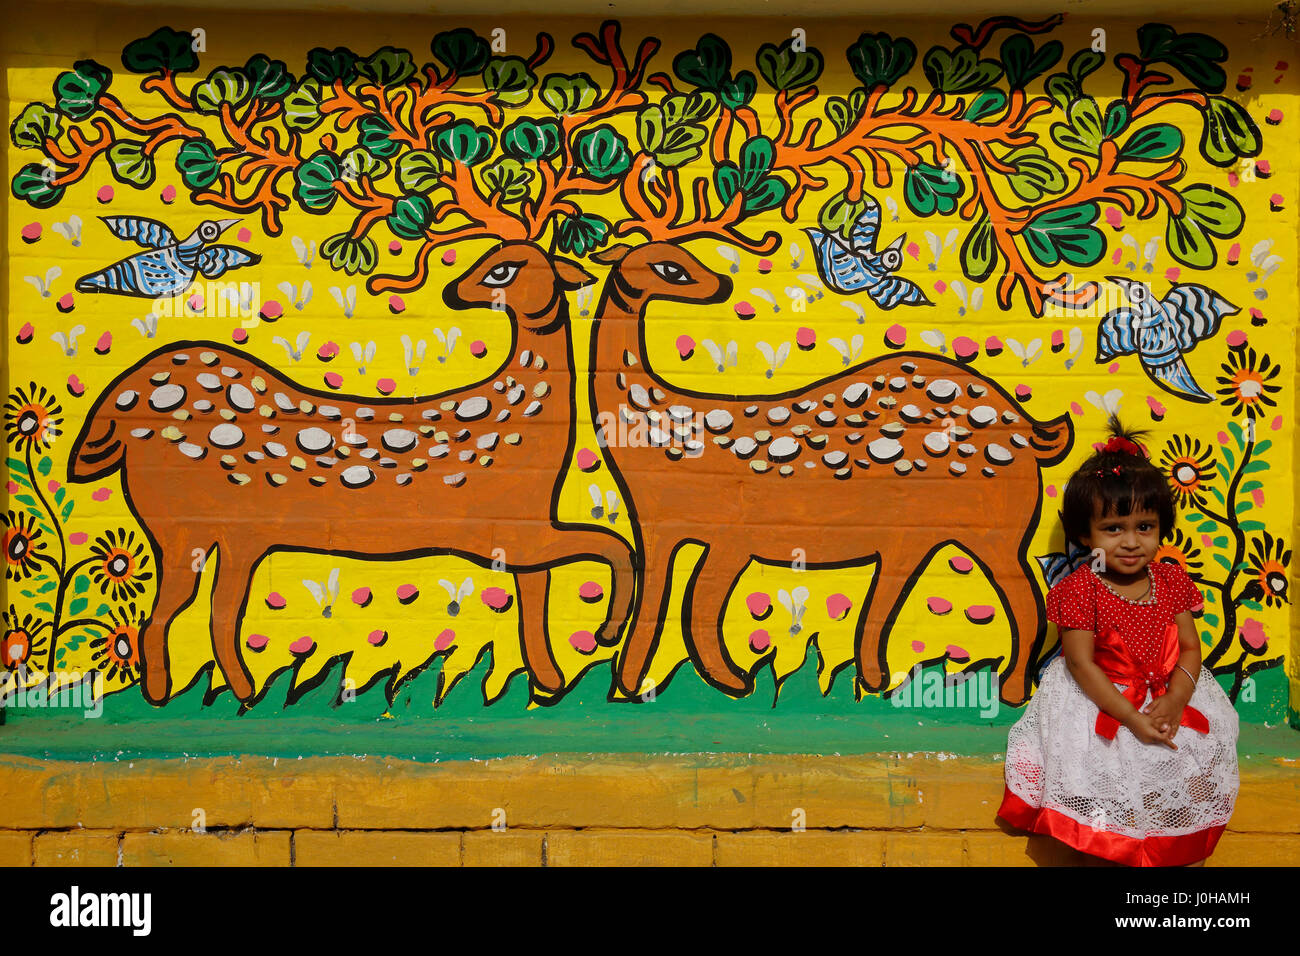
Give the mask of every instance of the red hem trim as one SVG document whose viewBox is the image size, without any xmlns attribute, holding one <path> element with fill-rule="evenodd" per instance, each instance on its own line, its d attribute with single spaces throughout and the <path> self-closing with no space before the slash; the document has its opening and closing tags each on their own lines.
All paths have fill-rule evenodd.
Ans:
<svg viewBox="0 0 1300 956">
<path fill-rule="evenodd" d="M 1085 853 L 1130 866 L 1182 866 L 1205 859 L 1212 854 L 1225 827 L 1222 825 L 1184 835 L 1138 838 L 1112 832 L 1098 831 L 1054 809 L 1033 807 L 1004 786 L 1004 799 L 996 815 L 1018 829 L 1051 836 Z"/>
</svg>

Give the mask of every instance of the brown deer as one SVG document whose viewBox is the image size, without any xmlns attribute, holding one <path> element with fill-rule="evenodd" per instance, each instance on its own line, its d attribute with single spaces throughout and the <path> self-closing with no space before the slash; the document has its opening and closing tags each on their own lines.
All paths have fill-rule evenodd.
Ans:
<svg viewBox="0 0 1300 956">
<path fill-rule="evenodd" d="M 1045 631 L 1043 607 L 1025 551 L 1041 509 L 1040 467 L 1062 461 L 1072 442 L 1072 429 L 1067 415 L 1042 424 L 1029 418 L 1001 387 L 959 364 L 922 352 L 896 352 L 801 387 L 777 394 L 749 396 L 686 390 L 672 386 L 648 364 L 643 318 L 651 300 L 713 304 L 728 298 L 732 284 L 672 242 L 654 241 L 635 248 L 615 245 L 594 257 L 611 267 L 593 325 L 590 356 L 592 402 L 602 424 L 615 415 L 652 438 L 638 447 L 621 447 L 607 427 L 602 434 L 633 530 L 640 584 L 616 678 L 624 695 L 637 694 L 663 627 L 673 555 L 685 543 L 705 546 L 686 596 L 682 622 L 695 663 L 708 683 L 733 695 L 752 692 L 754 675 L 738 670 L 720 639 L 724 610 L 742 572 L 752 559 L 784 564 L 800 550 L 810 570 L 879 563 L 856 628 L 857 672 L 865 690 L 887 687 L 884 640 L 926 563 L 941 546 L 955 542 L 977 557 L 1010 612 L 1012 649 L 1003 671 L 1002 697 L 1010 704 L 1028 699 L 1028 664 L 1037 656 Z"/>
<path fill-rule="evenodd" d="M 69 481 L 88 482 L 120 469 L 123 495 L 152 544 L 159 571 L 158 602 L 141 632 L 146 697 L 155 704 L 167 700 L 171 690 L 166 633 L 169 623 L 194 599 L 198 580 L 191 554 L 219 554 L 211 608 L 211 634 L 216 660 L 236 696 L 247 703 L 255 693 L 242 657 L 238 637 L 255 565 L 273 551 L 292 550 L 392 560 L 450 554 L 482 562 L 500 548 L 517 583 L 522 647 L 531 678 L 547 694 L 561 690 L 564 681 L 549 647 L 545 610 L 550 568 L 561 561 L 598 560 L 614 569 L 609 614 L 597 638 L 611 645 L 627 617 L 634 589 L 627 544 L 613 532 L 557 521 L 556 504 L 573 451 L 574 369 L 566 293 L 595 281 L 583 268 L 522 241 L 505 243 L 488 253 L 443 293 L 451 308 L 500 307 L 512 322 L 512 348 L 492 376 L 474 385 L 418 398 L 365 399 L 303 388 L 247 353 L 208 342 L 180 342 L 155 351 L 118 377 L 97 400 L 70 454 Z"/>
</svg>

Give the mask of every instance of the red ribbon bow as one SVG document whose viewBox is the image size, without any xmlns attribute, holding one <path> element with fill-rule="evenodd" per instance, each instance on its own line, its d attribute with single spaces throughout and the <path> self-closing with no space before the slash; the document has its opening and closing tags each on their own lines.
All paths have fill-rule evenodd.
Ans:
<svg viewBox="0 0 1300 956">
<path fill-rule="evenodd" d="M 1148 664 L 1140 664 L 1133 656 L 1116 630 L 1112 626 L 1098 635 L 1094 653 L 1094 661 L 1112 683 L 1126 685 L 1121 693 L 1137 708 L 1141 707 L 1149 690 L 1154 699 L 1166 694 L 1169 677 L 1176 666 L 1180 653 L 1177 624 L 1170 623 L 1158 659 Z M 1185 706 L 1179 724 L 1202 733 L 1209 733 L 1208 719 L 1196 708 Z M 1104 738 L 1113 740 L 1120 725 L 1118 720 L 1104 711 L 1100 711 L 1095 726 L 1095 732 Z"/>
<path fill-rule="evenodd" d="M 1124 453 L 1143 458 L 1149 457 L 1141 446 L 1132 440 L 1119 436 L 1112 436 L 1102 449 L 1103 453 Z"/>
</svg>

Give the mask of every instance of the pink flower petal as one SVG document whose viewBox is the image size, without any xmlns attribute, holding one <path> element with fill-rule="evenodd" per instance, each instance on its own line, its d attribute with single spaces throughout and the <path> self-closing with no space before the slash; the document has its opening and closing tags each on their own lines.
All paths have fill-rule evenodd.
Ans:
<svg viewBox="0 0 1300 956">
<path fill-rule="evenodd" d="M 267 646 L 269 642 L 269 638 L 265 635 L 259 634 L 253 634 L 248 636 L 245 642 L 247 647 L 251 650 L 258 652 L 263 651 Z"/>
<path fill-rule="evenodd" d="M 418 589 L 415 585 L 407 583 L 397 587 L 396 591 L 396 595 L 399 601 L 403 604 L 408 604 L 414 601 L 418 597 L 419 593 Z"/>
<path fill-rule="evenodd" d="M 683 360 L 688 359 L 693 354 L 695 347 L 695 342 L 691 336 L 687 335 L 680 335 L 677 339 L 675 344 L 680 356 Z"/>
<path fill-rule="evenodd" d="M 477 358 L 481 358 L 486 354 L 487 350 L 486 344 L 481 340 L 476 340 L 470 344 L 470 352 L 473 357 Z"/>
<path fill-rule="evenodd" d="M 917 640 L 913 640 L 910 645 L 914 653 L 922 653 L 925 649 L 926 646 L 924 642 Z"/>
<path fill-rule="evenodd" d="M 767 614 L 771 608 L 771 599 L 766 593 L 760 592 L 752 592 L 746 599 L 746 605 L 751 615 L 756 618 L 760 618 Z"/>
<path fill-rule="evenodd" d="M 953 570 L 963 574 L 968 573 L 974 569 L 974 564 L 969 558 L 962 555 L 955 555 L 949 561 L 949 565 Z"/>
<path fill-rule="evenodd" d="M 986 624 L 993 620 L 995 614 L 995 610 L 992 606 L 984 605 L 973 605 L 966 608 L 965 612 L 967 619 L 976 624 Z"/>
<path fill-rule="evenodd" d="M 286 600 L 279 592 L 272 592 L 266 597 L 265 602 L 270 609 L 277 610 L 283 609 L 286 605 Z"/>
<path fill-rule="evenodd" d="M 98 502 L 103 502 L 109 500 L 112 491 L 104 486 L 95 490 L 91 495 L 92 499 Z"/>
<path fill-rule="evenodd" d="M 594 635 L 590 631 L 580 630 L 575 632 L 570 636 L 569 641 L 572 646 L 581 653 L 588 654 L 595 652 L 597 646 Z"/>
<path fill-rule="evenodd" d="M 376 383 L 376 387 L 380 394 L 385 395 L 390 395 L 396 390 L 397 386 L 395 380 L 388 378 L 381 378 Z"/>
<path fill-rule="evenodd" d="M 362 587 L 354 590 L 351 595 L 351 599 L 353 603 L 360 607 L 366 607 L 372 601 L 373 595 L 370 587 Z"/>
<path fill-rule="evenodd" d="M 953 606 L 951 602 L 941 597 L 936 596 L 932 596 L 927 599 L 927 606 L 931 613 L 942 616 L 951 612 Z"/>
<path fill-rule="evenodd" d="M 591 449 L 583 448 L 578 451 L 575 456 L 575 462 L 580 471 L 587 472 L 595 470 L 600 465 L 600 459 Z"/>
<path fill-rule="evenodd" d="M 602 586 L 598 583 L 593 581 L 588 581 L 579 586 L 578 592 L 581 599 L 586 602 L 594 602 L 599 600 L 603 597 L 604 593 Z"/>
<path fill-rule="evenodd" d="M 435 651 L 443 651 L 449 648 L 455 640 L 455 632 L 451 629 L 444 629 L 435 640 Z"/>
<path fill-rule="evenodd" d="M 946 652 L 950 659 L 959 662 L 969 661 L 970 657 L 969 652 L 957 645 L 949 644 L 946 648 Z"/>
<path fill-rule="evenodd" d="M 314 639 L 309 636 L 303 636 L 291 643 L 290 648 L 291 653 L 297 656 L 305 656 L 309 654 L 314 650 L 316 645 Z"/>
<path fill-rule="evenodd" d="M 388 631 L 381 629 L 376 629 L 369 633 L 367 639 L 369 644 L 376 647 L 381 646 L 388 640 Z"/>
<path fill-rule="evenodd" d="M 1240 635 L 1243 641 L 1251 650 L 1260 651 L 1266 646 L 1268 638 L 1261 622 L 1251 618 L 1247 618 L 1239 630 Z"/>
<path fill-rule="evenodd" d="M 749 638 L 749 645 L 752 650 L 756 652 L 761 652 L 765 650 L 770 646 L 771 642 L 770 634 L 764 629 L 759 629 L 752 632 Z"/>
<path fill-rule="evenodd" d="M 846 596 L 837 592 L 826 599 L 827 614 L 830 619 L 837 621 L 842 620 L 853 605 L 851 600 Z"/>
<path fill-rule="evenodd" d="M 510 606 L 512 599 L 512 595 L 501 587 L 488 587 L 481 592 L 481 602 L 492 610 L 499 612 L 504 610 Z"/>
<path fill-rule="evenodd" d="M 74 532 L 69 535 L 69 543 L 73 545 L 80 545 L 85 544 L 88 539 L 88 534 L 84 532 Z"/>
</svg>

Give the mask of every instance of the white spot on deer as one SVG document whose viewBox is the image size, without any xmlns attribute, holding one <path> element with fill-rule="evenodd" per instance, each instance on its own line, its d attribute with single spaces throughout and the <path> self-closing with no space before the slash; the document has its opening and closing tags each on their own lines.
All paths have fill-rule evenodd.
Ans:
<svg viewBox="0 0 1300 956">
<path fill-rule="evenodd" d="M 359 453 L 359 456 L 367 460 L 373 460 L 379 456 L 379 450 L 374 448 L 366 448 Z"/>
<path fill-rule="evenodd" d="M 705 417 L 705 425 L 708 430 L 716 434 L 726 433 L 733 426 L 733 417 L 728 411 L 721 409 L 715 409 L 708 412 Z"/>
<path fill-rule="evenodd" d="M 277 392 L 274 397 L 275 404 L 283 411 L 290 412 L 294 412 L 298 410 L 298 406 L 289 395 L 283 392 Z"/>
<path fill-rule="evenodd" d="M 324 429 L 317 427 L 311 427 L 298 431 L 296 438 L 297 445 L 300 449 L 310 454 L 317 454 L 328 450 L 334 446 L 333 437 Z"/>
<path fill-rule="evenodd" d="M 1003 465 L 1011 463 L 1014 459 L 1010 451 L 1003 446 L 998 444 L 989 444 L 985 449 L 985 456 L 988 461 L 995 465 Z"/>
<path fill-rule="evenodd" d="M 238 447 L 244 440 L 244 432 L 238 426 L 227 423 L 223 423 L 211 428 L 208 437 L 209 442 L 218 448 L 227 449 Z"/>
<path fill-rule="evenodd" d="M 356 409 L 355 417 L 360 420 L 368 420 L 373 419 L 374 415 L 373 409 L 366 407 L 360 407 Z"/>
<path fill-rule="evenodd" d="M 198 400 L 193 403 L 193 408 L 200 413 L 206 413 L 212 411 L 214 407 L 212 402 L 207 400 Z"/>
<path fill-rule="evenodd" d="M 183 454 L 192 459 L 198 460 L 203 458 L 206 453 L 207 449 L 194 443 L 182 442 L 176 446 Z"/>
<path fill-rule="evenodd" d="M 914 423 L 924 420 L 924 414 L 915 404 L 907 404 L 899 411 L 900 417 L 909 422 Z"/>
<path fill-rule="evenodd" d="M 995 409 L 987 405 L 981 405 L 972 409 L 969 413 L 969 419 L 971 423 L 977 427 L 983 427 L 994 423 L 997 419 L 997 414 Z"/>
<path fill-rule="evenodd" d="M 768 410 L 766 417 L 771 424 L 777 425 L 781 425 L 787 422 L 790 418 L 791 414 L 789 409 L 783 406 L 776 406 Z"/>
<path fill-rule="evenodd" d="M 694 415 L 694 411 L 691 407 L 683 405 L 671 405 L 668 410 L 669 416 L 672 421 L 678 423 L 685 423 L 690 421 Z"/>
<path fill-rule="evenodd" d="M 126 390 L 119 394 L 115 400 L 115 406 L 119 409 L 124 410 L 128 410 L 134 407 L 138 401 L 139 395 L 136 391 L 130 390 Z"/>
<path fill-rule="evenodd" d="M 396 481 L 399 486 L 404 486 L 408 484 L 412 481 L 412 475 L 408 473 L 401 473 L 396 476 Z"/>
<path fill-rule="evenodd" d="M 687 457 L 698 457 L 702 455 L 705 447 L 703 443 L 697 440 L 692 439 L 684 443 L 684 449 Z"/>
<path fill-rule="evenodd" d="M 336 420 L 342 417 L 341 410 L 335 406 L 319 406 L 317 409 L 318 413 L 329 420 Z"/>
<path fill-rule="evenodd" d="M 958 453 L 964 457 L 968 457 L 974 454 L 976 449 L 974 445 L 969 443 L 964 443 L 957 446 Z"/>
<path fill-rule="evenodd" d="M 170 411 L 183 403 L 186 396 L 185 388 L 177 384 L 168 384 L 155 389 L 149 398 L 149 404 L 155 411 Z"/>
<path fill-rule="evenodd" d="M 743 436 L 735 441 L 731 449 L 738 457 L 744 459 L 748 458 L 754 454 L 758 448 L 758 444 L 756 440 L 749 436 Z"/>
<path fill-rule="evenodd" d="M 267 454 L 274 458 L 281 458 L 286 456 L 288 450 L 283 444 L 275 442 L 267 442 L 262 446 Z"/>
<path fill-rule="evenodd" d="M 1028 445 L 1028 441 L 1025 437 L 1018 433 L 1012 433 L 1010 440 L 1012 444 L 1018 447 L 1023 448 Z"/>
<path fill-rule="evenodd" d="M 955 382 L 945 379 L 937 379 L 929 383 L 926 389 L 927 396 L 932 400 L 939 403 L 947 403 L 960 395 L 960 389 Z"/>
<path fill-rule="evenodd" d="M 491 405 L 488 399 L 482 396 L 475 396 L 460 403 L 455 410 L 455 417 L 461 421 L 473 421 L 483 417 L 491 411 Z"/>
<path fill-rule="evenodd" d="M 223 366 L 221 370 L 222 374 L 229 378 L 236 379 L 241 377 L 242 373 L 239 369 L 229 366 Z"/>
<path fill-rule="evenodd" d="M 850 407 L 858 407 L 870 394 L 871 389 L 869 384 L 865 382 L 854 382 L 843 390 L 842 396 L 844 403 Z"/>
<path fill-rule="evenodd" d="M 940 456 L 946 453 L 949 448 L 949 440 L 947 436 L 941 432 L 931 432 L 926 435 L 923 441 L 924 446 L 929 453 L 936 456 Z"/>
<path fill-rule="evenodd" d="M 908 383 L 906 378 L 902 376 L 897 376 L 889 379 L 889 388 L 893 391 L 902 391 L 906 389 Z"/>
<path fill-rule="evenodd" d="M 381 441 L 384 447 L 390 451 L 397 453 L 403 453 L 412 450 L 418 442 L 419 438 L 416 432 L 405 429 L 389 429 L 383 433 Z"/>
<path fill-rule="evenodd" d="M 832 412 L 827 410 L 818 413 L 815 417 L 815 421 L 824 427 L 829 427 L 835 425 L 837 421 L 837 416 Z"/>
<path fill-rule="evenodd" d="M 235 410 L 243 412 L 251 412 L 256 406 L 255 397 L 249 388 L 241 384 L 231 384 L 227 390 L 227 401 Z"/>
<path fill-rule="evenodd" d="M 131 429 L 130 436 L 139 439 L 147 439 L 153 434 L 153 430 L 149 428 L 140 428 Z"/>
<path fill-rule="evenodd" d="M 496 431 L 479 437 L 476 442 L 477 449 L 491 451 L 495 449 L 499 440 L 499 435 Z"/>
<path fill-rule="evenodd" d="M 767 453 L 770 460 L 777 462 L 791 461 L 799 455 L 801 446 L 795 439 L 789 436 L 781 436 L 772 441 L 768 448 Z"/>
<path fill-rule="evenodd" d="M 898 458 L 904 452 L 901 444 L 893 438 L 883 437 L 874 440 L 867 445 L 868 455 L 875 461 L 879 463 L 888 463 Z"/>
<path fill-rule="evenodd" d="M 445 457 L 449 452 L 449 446 L 446 444 L 431 445 L 427 450 L 427 455 L 433 459 L 439 459 Z"/>
<path fill-rule="evenodd" d="M 848 459 L 847 453 L 837 450 L 825 454 L 822 458 L 823 463 L 827 466 L 833 469 L 838 469 L 845 465 Z"/>
<path fill-rule="evenodd" d="M 340 474 L 340 480 L 343 485 L 350 488 L 359 488 L 364 487 L 375 480 L 375 473 L 368 467 L 364 465 L 353 465 L 343 470 Z"/>
<path fill-rule="evenodd" d="M 473 461 L 476 457 L 476 452 L 471 449 L 461 450 L 459 454 L 460 461 L 468 463 Z"/>
<path fill-rule="evenodd" d="M 205 389 L 211 391 L 218 391 L 223 388 L 221 380 L 217 375 L 210 373 L 202 373 L 196 376 L 196 382 Z"/>
<path fill-rule="evenodd" d="M 912 462 L 906 459 L 902 459 L 894 463 L 895 470 L 898 474 L 903 475 L 909 474 L 913 467 Z"/>
<path fill-rule="evenodd" d="M 434 409 L 428 409 L 422 412 L 422 417 L 427 420 L 434 421 L 441 419 L 441 413 Z"/>
<path fill-rule="evenodd" d="M 802 414 L 808 412 L 816 406 L 815 402 L 805 400 L 794 403 L 793 407 L 795 411 Z"/>
<path fill-rule="evenodd" d="M 511 388 L 507 394 L 507 400 L 510 405 L 516 405 L 524 396 L 526 391 L 522 385 L 517 384 Z"/>
<path fill-rule="evenodd" d="M 520 354 L 519 365 L 522 367 L 527 367 L 530 363 L 532 359 L 532 352 L 529 350 L 525 350 Z"/>
<path fill-rule="evenodd" d="M 531 417 L 537 414 L 542 410 L 543 406 L 541 402 L 534 400 L 526 407 L 523 413 L 524 417 Z"/>
<path fill-rule="evenodd" d="M 443 478 L 444 483 L 453 487 L 458 487 L 465 482 L 466 476 L 466 472 L 459 472 L 454 474 L 446 475 Z"/>
<path fill-rule="evenodd" d="M 976 398 L 983 397 L 987 392 L 987 388 L 977 383 L 970 383 L 967 388 L 967 392 L 970 397 Z"/>
<path fill-rule="evenodd" d="M 629 396 L 632 403 L 642 409 L 649 409 L 652 405 L 649 394 L 645 388 L 639 384 L 633 384 L 629 391 Z"/>
<path fill-rule="evenodd" d="M 902 424 L 898 422 L 888 422 L 880 427 L 880 432 L 885 436 L 889 438 L 901 438 L 906 431 L 906 427 Z"/>
</svg>

